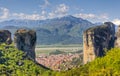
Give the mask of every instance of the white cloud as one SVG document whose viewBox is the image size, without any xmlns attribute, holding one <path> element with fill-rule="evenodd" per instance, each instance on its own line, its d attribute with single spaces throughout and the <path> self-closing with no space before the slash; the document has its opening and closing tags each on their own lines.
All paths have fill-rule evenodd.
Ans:
<svg viewBox="0 0 120 76">
<path fill-rule="evenodd" d="M 0 8 L 0 20 L 10 19 L 15 18 L 20 19 L 24 19 L 37 20 L 41 20 L 48 19 L 49 17 L 49 19 L 57 17 L 61 17 L 67 15 L 68 15 L 69 10 L 69 6 L 68 6 L 65 4 L 59 4 L 59 5 L 55 7 L 55 8 L 51 10 L 51 12 L 46 11 L 43 9 L 39 15 L 37 12 L 38 11 L 33 11 L 33 14 L 21 13 L 11 13 L 10 14 L 9 9 L 1 7 Z M 86 14 L 87 13 L 78 13 L 80 14 L 75 14 L 72 16 L 79 17 L 80 17 L 84 19 L 87 19 L 95 21 L 103 21 L 104 19 L 104 21 L 109 19 L 107 14 L 102 14 L 98 15 L 90 13 Z M 113 23 L 118 24 L 120 24 L 120 19 L 117 19 L 113 20 Z M 48 0 L 44 0 L 45 2 L 45 4 L 43 5 L 47 6 L 51 3 L 48 2 Z"/>
<path fill-rule="evenodd" d="M 30 14 L 20 13 L 14 13 L 10 16 L 20 19 L 25 19 L 36 20 L 40 20 L 49 19 L 57 17 L 61 17 L 67 15 L 69 8 L 68 6 L 64 4 L 61 4 L 59 5 L 54 9 L 50 12 L 48 12 L 43 9 L 40 14 L 37 14 L 35 10 L 34 14 Z M 48 4 L 47 1 L 44 3 Z"/>
<path fill-rule="evenodd" d="M 90 13 L 89 14 L 79 13 L 81 14 L 76 14 L 73 16 L 80 17 L 86 19 L 95 19 L 99 20 L 104 19 L 105 20 L 109 19 L 107 15 L 108 14 L 104 14 L 98 15 Z"/>
<path fill-rule="evenodd" d="M 30 14 L 18 13 L 13 13 L 12 16 L 17 17 L 20 19 L 24 19 L 35 20 L 41 20 L 45 19 L 45 16 L 44 15 L 34 14 Z"/>
<path fill-rule="evenodd" d="M 7 19 L 9 16 L 9 10 L 7 8 L 1 7 L 0 8 L 0 19 Z"/>
<path fill-rule="evenodd" d="M 44 4 L 39 6 L 40 7 L 43 9 L 44 9 L 50 5 L 50 2 L 48 0 L 44 0 Z"/>
<path fill-rule="evenodd" d="M 61 4 L 56 8 L 55 13 L 60 14 L 66 14 L 68 12 L 69 8 L 68 6 L 64 4 Z"/>
<path fill-rule="evenodd" d="M 58 5 L 55 9 L 56 10 L 52 10 L 54 11 L 48 13 L 48 18 L 50 18 L 61 17 L 67 15 L 69 10 L 69 6 L 68 6 L 64 4 L 62 4 Z"/>
<path fill-rule="evenodd" d="M 109 21 L 109 17 L 108 14 L 99 14 L 87 13 L 88 14 L 84 13 L 81 13 L 77 14 L 72 15 L 79 18 L 81 18 L 86 19 L 92 22 L 104 22 Z"/>
<path fill-rule="evenodd" d="M 120 19 L 114 19 L 112 22 L 117 25 L 120 25 Z"/>
<path fill-rule="evenodd" d="M 48 18 L 54 18 L 55 16 L 55 14 L 51 12 L 51 13 L 48 14 Z"/>
<path fill-rule="evenodd" d="M 41 13 L 43 15 L 47 14 L 47 12 L 43 10 Z"/>
<path fill-rule="evenodd" d="M 85 19 L 89 19 L 97 17 L 93 14 L 85 14 L 81 13 L 79 14 L 75 14 L 76 17 L 80 17 Z"/>
</svg>

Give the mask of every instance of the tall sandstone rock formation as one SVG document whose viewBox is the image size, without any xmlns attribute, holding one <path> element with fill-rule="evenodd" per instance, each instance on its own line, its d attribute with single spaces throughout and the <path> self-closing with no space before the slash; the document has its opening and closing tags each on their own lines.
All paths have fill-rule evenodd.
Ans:
<svg viewBox="0 0 120 76">
<path fill-rule="evenodd" d="M 0 30 L 0 43 L 2 43 L 11 44 L 12 43 L 11 34 L 8 30 Z"/>
<path fill-rule="evenodd" d="M 32 30 L 31 30 L 20 29 L 16 31 L 14 35 L 14 41 L 16 48 L 18 48 L 20 50 L 24 51 L 28 57 L 34 61 L 35 61 L 35 52 L 36 38 L 36 32 Z"/>
<path fill-rule="evenodd" d="M 84 56 L 83 59 L 84 57 L 83 61 L 85 65 L 86 63 L 91 61 L 95 59 L 97 57 L 99 57 L 104 56 L 105 52 L 105 49 L 112 49 L 110 48 L 114 47 L 115 35 L 115 26 L 114 24 L 110 22 L 107 22 L 103 24 L 103 25 L 90 28 L 85 31 L 84 30 L 83 38 L 84 39 L 83 42 L 84 53 L 83 51 Z"/>
<path fill-rule="evenodd" d="M 116 33 L 116 34 L 115 47 L 116 47 L 120 48 L 120 24 Z"/>
</svg>

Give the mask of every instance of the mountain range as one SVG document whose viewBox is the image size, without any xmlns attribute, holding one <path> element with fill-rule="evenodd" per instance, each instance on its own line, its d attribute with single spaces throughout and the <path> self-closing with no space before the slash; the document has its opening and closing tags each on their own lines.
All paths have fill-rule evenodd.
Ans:
<svg viewBox="0 0 120 76">
<path fill-rule="evenodd" d="M 81 18 L 77 18 L 73 16 L 69 15 L 68 16 L 60 17 L 62 18 L 57 18 L 42 20 L 19 20 L 21 19 L 17 20 L 11 20 L 0 22 L 0 29 L 6 29 L 11 31 L 12 33 L 12 37 L 14 33 L 17 29 L 23 28 L 28 29 L 34 29 L 37 33 L 37 44 L 40 45 L 38 44 L 44 45 L 59 44 L 81 44 L 82 42 L 82 35 L 83 31 L 90 27 L 92 27 L 96 25 L 94 24 L 89 21 L 85 20 Z"/>
</svg>

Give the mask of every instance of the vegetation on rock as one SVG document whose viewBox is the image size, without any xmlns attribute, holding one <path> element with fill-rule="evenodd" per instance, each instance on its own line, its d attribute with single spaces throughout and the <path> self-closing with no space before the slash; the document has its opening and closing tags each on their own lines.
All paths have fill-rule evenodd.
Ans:
<svg viewBox="0 0 120 76">
<path fill-rule="evenodd" d="M 13 45 L 9 45 L 1 44 L 0 47 L 0 76 L 38 76 L 43 74 L 43 73 L 47 70 L 42 67 L 33 62 L 34 61 L 29 60 L 28 56 L 27 58 L 24 52 L 19 50 L 15 48 L 14 47 Z"/>
</svg>

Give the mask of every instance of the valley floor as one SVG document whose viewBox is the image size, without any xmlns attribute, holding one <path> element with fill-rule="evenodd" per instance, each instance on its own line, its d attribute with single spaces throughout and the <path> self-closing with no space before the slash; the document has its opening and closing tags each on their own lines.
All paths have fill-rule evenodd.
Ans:
<svg viewBox="0 0 120 76">
<path fill-rule="evenodd" d="M 62 46 L 64 45 L 56 46 L 48 45 L 50 46 L 45 46 L 37 47 L 36 50 L 36 61 L 40 64 L 49 68 L 53 70 L 59 70 L 57 71 L 63 70 L 67 70 L 73 67 L 76 67 L 82 64 L 82 60 L 83 56 L 82 51 L 82 46 L 80 45 L 68 45 Z"/>
<path fill-rule="evenodd" d="M 44 55 L 40 55 L 40 56 L 36 58 L 36 60 L 39 64 L 43 64 L 42 65 L 52 69 L 53 70 L 57 70 L 58 71 L 63 70 L 67 70 L 73 67 L 75 67 L 79 65 L 79 63 L 82 63 L 79 61 L 82 61 L 82 53 L 78 54 L 74 54 L 70 53 L 69 54 L 65 54 L 51 55 L 48 56 Z"/>
</svg>

